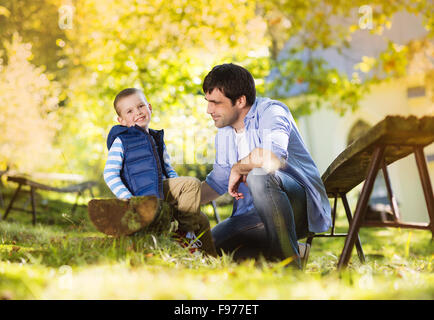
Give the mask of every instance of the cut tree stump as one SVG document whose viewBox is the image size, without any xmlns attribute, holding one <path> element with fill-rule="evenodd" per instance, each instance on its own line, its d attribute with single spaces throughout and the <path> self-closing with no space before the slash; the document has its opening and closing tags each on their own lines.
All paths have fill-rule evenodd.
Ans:
<svg viewBox="0 0 434 320">
<path fill-rule="evenodd" d="M 128 200 L 112 199 L 93 199 L 88 204 L 88 210 L 90 219 L 96 228 L 102 233 L 113 236 L 117 236 L 130 235 L 140 230 L 144 229 L 163 230 L 170 227 L 171 215 L 170 205 L 154 196 L 141 196 L 139 197 L 134 197 Z"/>
</svg>

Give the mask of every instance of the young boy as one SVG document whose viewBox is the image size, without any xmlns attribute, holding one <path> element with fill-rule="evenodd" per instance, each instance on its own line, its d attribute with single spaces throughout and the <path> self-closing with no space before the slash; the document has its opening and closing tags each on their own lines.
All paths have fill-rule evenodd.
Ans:
<svg viewBox="0 0 434 320">
<path fill-rule="evenodd" d="M 212 238 L 208 218 L 200 210 L 200 181 L 192 177 L 179 177 L 171 165 L 169 156 L 163 139 L 164 131 L 150 129 L 149 124 L 151 119 L 152 107 L 141 90 L 134 88 L 127 88 L 118 93 L 114 101 L 114 107 L 117 113 L 120 125 L 116 125 L 111 129 L 107 141 L 107 146 L 109 150 L 108 157 L 104 171 L 104 179 L 108 186 L 118 199 L 128 200 L 135 196 L 155 196 L 169 203 L 175 210 L 175 217 L 179 224 L 179 229 L 187 234 L 187 238 L 194 239 L 196 235 L 203 234 L 200 238 L 203 250 L 211 255 L 216 256 L 215 247 Z"/>
</svg>

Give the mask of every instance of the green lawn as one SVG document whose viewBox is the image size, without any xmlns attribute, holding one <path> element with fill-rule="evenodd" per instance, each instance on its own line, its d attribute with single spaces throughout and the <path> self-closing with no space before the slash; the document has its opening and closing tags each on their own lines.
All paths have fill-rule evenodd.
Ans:
<svg viewBox="0 0 434 320">
<path fill-rule="evenodd" d="M 429 231 L 414 230 L 363 228 L 360 235 L 368 263 L 360 264 L 354 249 L 350 267 L 340 274 L 336 270 L 336 264 L 343 245 L 343 238 L 314 239 L 309 261 L 305 271 L 295 271 L 280 264 L 249 260 L 239 264 L 233 262 L 230 256 L 215 258 L 206 257 L 201 254 L 193 255 L 181 248 L 167 236 L 161 235 L 139 234 L 129 237 L 116 239 L 108 237 L 96 231 L 88 219 L 86 207 L 81 206 L 74 215 L 70 214 L 71 204 L 53 198 L 39 206 L 38 223 L 34 228 L 31 224 L 31 215 L 13 210 L 7 221 L 0 221 L 0 299 L 7 299 L 430 299 L 434 299 L 434 282 L 433 267 L 434 247 Z M 230 206 L 219 207 L 222 218 L 229 216 Z M 346 231 L 346 221 L 338 218 L 338 231 Z M 211 207 L 204 207 L 204 211 L 211 217 Z M 23 198 L 21 205 L 26 204 Z"/>
</svg>

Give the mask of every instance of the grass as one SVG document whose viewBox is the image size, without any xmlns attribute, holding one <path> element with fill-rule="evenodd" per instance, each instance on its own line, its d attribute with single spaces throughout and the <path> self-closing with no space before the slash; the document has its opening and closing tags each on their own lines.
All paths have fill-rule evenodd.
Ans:
<svg viewBox="0 0 434 320">
<path fill-rule="evenodd" d="M 228 254 L 216 259 L 199 254 L 191 254 L 164 235 L 140 234 L 116 239 L 97 232 L 88 219 L 86 206 L 79 206 L 74 216 L 70 212 L 71 204 L 60 199 L 50 199 L 50 194 L 42 194 L 44 201 L 38 208 L 37 226 L 31 226 L 31 215 L 13 210 L 6 221 L 0 221 L 0 298 L 5 299 L 425 299 L 430 300 L 434 298 L 434 285 L 433 264 L 434 250 L 430 232 L 421 230 L 362 228 L 360 235 L 367 262 L 361 265 L 354 250 L 350 265 L 345 272 L 336 272 L 336 264 L 343 245 L 343 238 L 315 238 L 306 271 L 296 271 L 285 267 L 279 263 L 249 260 L 236 264 Z M 345 231 L 347 225 L 340 211 L 336 231 Z M 228 217 L 231 210 L 230 205 L 218 208 L 222 218 Z M 204 207 L 204 211 L 212 218 L 212 207 Z M 21 198 L 21 205 L 25 205 L 25 200 Z"/>
</svg>

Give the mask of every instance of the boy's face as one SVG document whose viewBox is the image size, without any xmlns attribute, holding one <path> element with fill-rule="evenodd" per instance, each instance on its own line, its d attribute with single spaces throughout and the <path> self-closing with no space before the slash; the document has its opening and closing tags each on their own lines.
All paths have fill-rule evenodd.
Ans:
<svg viewBox="0 0 434 320">
<path fill-rule="evenodd" d="M 145 98 L 142 94 L 138 93 L 134 93 L 119 100 L 117 104 L 117 109 L 120 115 L 118 118 L 119 123 L 124 126 L 131 127 L 137 125 L 146 130 L 148 130 L 149 125 L 151 118 L 152 106 L 146 102 Z"/>
</svg>

